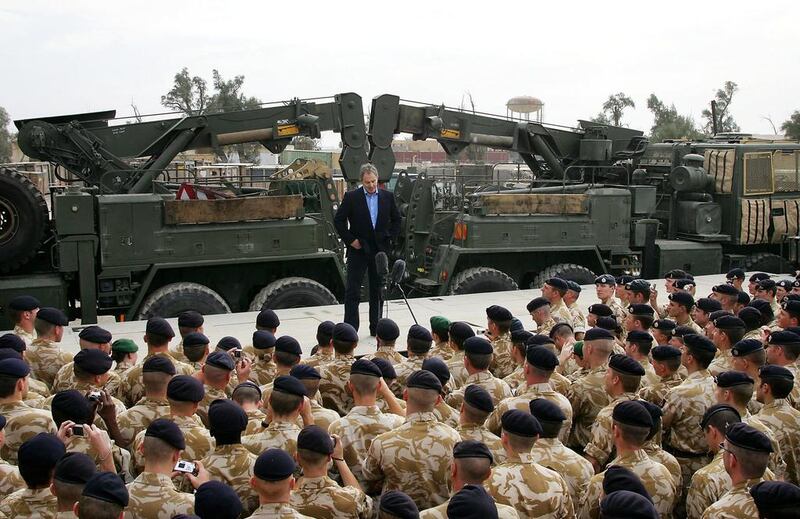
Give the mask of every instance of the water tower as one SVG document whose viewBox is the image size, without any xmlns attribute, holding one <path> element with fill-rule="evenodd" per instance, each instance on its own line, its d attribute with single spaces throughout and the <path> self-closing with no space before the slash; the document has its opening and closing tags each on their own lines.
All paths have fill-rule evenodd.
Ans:
<svg viewBox="0 0 800 519">
<path fill-rule="evenodd" d="M 529 121 L 531 120 L 542 123 L 543 113 L 544 102 L 537 98 L 532 96 L 519 96 L 509 99 L 506 104 L 507 112 L 507 117 L 511 118 L 516 117 Z"/>
</svg>

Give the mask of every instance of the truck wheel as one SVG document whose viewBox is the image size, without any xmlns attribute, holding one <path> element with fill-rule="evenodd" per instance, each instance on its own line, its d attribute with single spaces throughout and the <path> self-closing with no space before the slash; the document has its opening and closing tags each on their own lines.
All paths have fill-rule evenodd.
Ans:
<svg viewBox="0 0 800 519">
<path fill-rule="evenodd" d="M 203 285 L 190 282 L 180 282 L 166 285 L 152 292 L 143 302 L 137 315 L 137 319 L 146 319 L 156 316 L 166 318 L 175 317 L 182 311 L 193 310 L 205 315 L 231 313 L 230 307 L 218 293 Z"/>
<path fill-rule="evenodd" d="M 338 304 L 336 297 L 323 285 L 311 279 L 300 277 L 289 277 L 272 282 L 259 291 L 250 304 L 249 311 L 260 311 L 264 309 L 280 309 L 332 305 Z"/>
<path fill-rule="evenodd" d="M 45 237 L 49 220 L 47 204 L 43 196 L 30 179 L 16 170 L 3 168 L 0 171 L 0 272 L 6 272 L 17 269 L 29 261 L 39 249 Z"/>
<path fill-rule="evenodd" d="M 484 267 L 470 268 L 462 271 L 454 277 L 450 287 L 450 294 L 456 295 L 517 290 L 519 286 L 510 276 L 496 269 Z"/>
<path fill-rule="evenodd" d="M 558 277 L 565 280 L 573 281 L 581 285 L 592 285 L 597 275 L 588 268 L 575 264 L 557 264 L 548 267 L 541 271 L 534 279 L 530 288 L 541 288 L 547 280 L 553 277 Z"/>
<path fill-rule="evenodd" d="M 760 252 L 749 255 L 745 260 L 745 267 L 747 271 L 760 271 L 772 273 L 793 273 L 794 269 L 789 261 L 780 256 L 769 253 Z"/>
</svg>

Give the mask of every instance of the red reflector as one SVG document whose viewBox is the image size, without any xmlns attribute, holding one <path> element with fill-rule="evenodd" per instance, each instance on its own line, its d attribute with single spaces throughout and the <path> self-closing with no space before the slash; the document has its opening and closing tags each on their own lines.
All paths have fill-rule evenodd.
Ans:
<svg viewBox="0 0 800 519">
<path fill-rule="evenodd" d="M 466 223 L 462 222 L 457 222 L 454 227 L 454 239 L 462 241 L 467 239 L 467 227 Z"/>
</svg>

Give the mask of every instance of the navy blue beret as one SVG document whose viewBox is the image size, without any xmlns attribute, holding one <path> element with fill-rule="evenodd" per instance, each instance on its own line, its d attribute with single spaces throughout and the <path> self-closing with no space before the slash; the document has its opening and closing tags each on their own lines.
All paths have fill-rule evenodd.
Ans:
<svg viewBox="0 0 800 519">
<path fill-rule="evenodd" d="M 264 309 L 259 312 L 256 321 L 256 326 L 263 328 L 276 329 L 280 324 L 280 320 L 277 315 L 273 310 L 269 309 Z"/>
<path fill-rule="evenodd" d="M 424 360 L 421 369 L 429 371 L 435 375 L 440 381 L 443 387 L 450 379 L 451 375 L 448 367 L 442 359 L 438 357 L 431 357 Z"/>
<path fill-rule="evenodd" d="M 537 297 L 532 300 L 527 304 L 526 308 L 529 313 L 534 311 L 544 306 L 549 306 L 550 304 L 549 300 L 543 297 Z"/>
<path fill-rule="evenodd" d="M 511 322 L 510 329 L 512 336 L 514 332 L 517 332 L 524 331 L 524 326 L 521 320 L 515 317 L 513 317 Z"/>
<path fill-rule="evenodd" d="M 613 275 L 605 274 L 604 274 L 597 277 L 596 277 L 594 282 L 595 284 L 599 284 L 616 285 L 616 280 Z"/>
<path fill-rule="evenodd" d="M 654 309 L 650 305 L 646 304 L 640 304 L 632 304 L 628 306 L 628 311 L 631 315 L 638 316 L 654 316 Z"/>
<path fill-rule="evenodd" d="M 648 401 L 644 400 L 637 401 L 647 410 L 651 417 L 652 422 L 654 428 L 663 415 L 663 411 L 661 407 Z"/>
<path fill-rule="evenodd" d="M 208 411 L 209 428 L 213 436 L 220 434 L 240 433 L 246 429 L 248 422 L 248 418 L 246 412 L 237 404 L 233 401 L 228 399 L 217 399 L 210 403 Z"/>
<path fill-rule="evenodd" d="M 683 337 L 687 335 L 695 334 L 698 332 L 694 328 L 687 326 L 679 325 L 675 327 L 673 332 L 673 336 L 678 338 L 683 339 Z"/>
<path fill-rule="evenodd" d="M 741 420 L 740 412 L 733 407 L 727 404 L 716 404 L 707 408 L 701 420 L 700 426 L 704 431 L 707 426 L 710 420 L 715 414 L 722 412 L 728 412 L 733 413 L 736 417 L 737 422 Z"/>
<path fill-rule="evenodd" d="M 638 361 L 627 355 L 623 354 L 612 354 L 609 359 L 609 368 L 621 374 L 640 377 L 645 375 L 644 369 Z"/>
<path fill-rule="evenodd" d="M 580 293 L 582 290 L 581 286 L 577 283 L 573 281 L 569 280 L 566 280 L 567 286 L 568 284 L 568 289 L 577 293 Z"/>
<path fill-rule="evenodd" d="M 318 380 L 322 378 L 318 370 L 314 367 L 309 365 L 303 364 L 298 364 L 291 369 L 289 374 L 299 380 Z"/>
<path fill-rule="evenodd" d="M 774 365 L 764 365 L 759 370 L 759 376 L 762 380 L 777 379 L 785 379 L 790 381 L 794 381 L 794 377 L 791 371 L 782 366 Z"/>
<path fill-rule="evenodd" d="M 501 418 L 502 429 L 509 433 L 525 437 L 533 437 L 541 435 L 542 431 L 541 425 L 536 418 L 529 413 L 515 409 L 504 412 Z"/>
<path fill-rule="evenodd" d="M 8 333 L 0 337 L 0 349 L 11 349 L 15 351 L 20 353 L 26 350 L 27 348 L 24 340 L 15 334 L 11 333 Z"/>
<path fill-rule="evenodd" d="M 652 502 L 647 498 L 635 492 L 627 490 L 619 490 L 604 497 L 600 504 L 600 517 L 607 519 L 658 519 L 659 515 Z"/>
<path fill-rule="evenodd" d="M 715 299 L 707 298 L 701 298 L 696 301 L 696 305 L 698 309 L 702 310 L 707 313 L 723 309 L 722 308 L 721 303 Z"/>
<path fill-rule="evenodd" d="M 464 403 L 465 403 L 479 410 L 489 413 L 493 411 L 495 407 L 491 396 L 486 389 L 476 384 L 469 384 L 464 391 Z"/>
<path fill-rule="evenodd" d="M 550 344 L 555 344 L 554 339 L 548 335 L 542 334 L 533 334 L 526 342 L 526 346 L 538 346 Z"/>
<path fill-rule="evenodd" d="M 715 285 L 712 289 L 712 291 L 725 295 L 738 295 L 739 291 L 737 288 L 729 284 L 725 283 L 723 284 Z"/>
<path fill-rule="evenodd" d="M 694 298 L 689 292 L 678 291 L 668 295 L 669 300 L 689 308 L 693 307 L 695 304 Z"/>
<path fill-rule="evenodd" d="M 553 371 L 559 364 L 559 359 L 555 354 L 547 348 L 538 345 L 532 344 L 526 347 L 526 361 L 530 365 L 545 371 Z"/>
<path fill-rule="evenodd" d="M 392 364 L 388 360 L 381 358 L 375 358 L 370 361 L 378 367 L 383 378 L 390 379 L 396 379 L 397 375 L 395 370 Z"/>
<path fill-rule="evenodd" d="M 0 430 L 3 430 L 7 422 L 7 420 L 4 416 L 0 415 Z"/>
<path fill-rule="evenodd" d="M 202 518 L 227 519 L 238 519 L 243 510 L 243 506 L 239 497 L 232 487 L 220 481 L 211 480 L 200 485 L 195 492 L 194 499 L 194 509 L 197 515 Z"/>
<path fill-rule="evenodd" d="M 385 318 L 380 319 L 376 325 L 376 336 L 382 340 L 387 341 L 394 341 L 399 337 L 400 333 L 399 327 L 392 319 Z"/>
<path fill-rule="evenodd" d="M 795 281 L 794 279 L 784 279 L 776 282 L 776 286 L 782 288 L 787 291 L 787 292 L 791 290 Z"/>
<path fill-rule="evenodd" d="M 68 452 L 55 464 L 54 479 L 61 482 L 71 484 L 84 485 L 90 478 L 96 474 L 97 470 L 95 463 L 89 456 L 83 453 L 75 452 Z"/>
<path fill-rule="evenodd" d="M 97 349 L 85 349 L 78 352 L 74 357 L 74 366 L 83 371 L 93 375 L 101 375 L 108 372 L 111 368 L 114 360 L 108 354 L 101 350 Z"/>
<path fill-rule="evenodd" d="M 276 338 L 275 347 L 276 351 L 280 351 L 294 355 L 298 356 L 302 356 L 302 349 L 298 341 L 294 338 L 287 335 Z"/>
<path fill-rule="evenodd" d="M 595 315 L 599 317 L 609 317 L 613 316 L 613 310 L 608 306 L 599 302 L 588 307 L 588 312 Z"/>
<path fill-rule="evenodd" d="M 263 350 L 273 348 L 275 347 L 276 340 L 273 334 L 266 330 L 258 330 L 253 333 L 252 339 L 253 343 L 253 347 L 258 350 Z"/>
<path fill-rule="evenodd" d="M 718 350 L 711 340 L 704 336 L 696 334 L 688 334 L 683 336 L 683 341 L 687 348 L 700 351 L 705 351 L 710 353 L 714 353 Z"/>
<path fill-rule="evenodd" d="M 794 300 L 786 300 L 781 305 L 782 309 L 791 315 L 795 317 L 800 317 L 800 301 Z"/>
<path fill-rule="evenodd" d="M 566 420 L 566 416 L 561 408 L 553 402 L 544 398 L 535 398 L 528 403 L 531 415 L 541 422 L 555 423 L 559 423 Z"/>
<path fill-rule="evenodd" d="M 449 334 L 452 340 L 456 342 L 463 343 L 467 338 L 475 336 L 475 332 L 471 326 L 467 323 L 463 322 L 453 322 L 449 329 Z"/>
<path fill-rule="evenodd" d="M 330 340 L 332 336 L 335 324 L 331 321 L 323 321 L 318 325 L 317 330 L 317 336 L 323 337 L 323 338 L 328 340 L 323 342 L 327 344 Z"/>
<path fill-rule="evenodd" d="M 434 390 L 441 393 L 442 385 L 439 379 L 432 373 L 426 370 L 416 370 L 408 378 L 406 384 L 407 388 L 416 388 L 430 390 Z"/>
<path fill-rule="evenodd" d="M 549 279 L 544 283 L 554 288 L 561 290 L 568 290 L 568 285 L 566 280 L 557 277 L 553 277 Z"/>
<path fill-rule="evenodd" d="M 217 351 L 213 351 L 206 358 L 205 364 L 211 366 L 229 371 L 233 371 L 235 367 L 234 359 L 227 352 Z"/>
<path fill-rule="evenodd" d="M 740 291 L 737 296 L 737 303 L 741 304 L 742 305 L 747 305 L 751 302 L 751 298 L 747 292 L 741 291 Z"/>
<path fill-rule="evenodd" d="M 35 297 L 26 295 L 22 295 L 12 298 L 8 303 L 9 308 L 16 311 L 31 311 L 42 306 L 40 303 Z"/>
<path fill-rule="evenodd" d="M 175 335 L 174 331 L 170 324 L 164 319 L 160 317 L 151 317 L 146 324 L 146 333 L 164 336 L 172 339 Z"/>
<path fill-rule="evenodd" d="M 772 315 L 774 314 L 771 304 L 769 302 L 762 299 L 754 299 L 747 305 L 759 310 L 762 314 L 762 315 L 766 313 Z"/>
<path fill-rule="evenodd" d="M 525 330 L 520 330 L 516 331 L 511 331 L 511 342 L 515 344 L 525 344 L 527 340 L 534 336 L 534 334 Z"/>
<path fill-rule="evenodd" d="M 731 352 L 732 356 L 737 357 L 742 357 L 758 351 L 765 350 L 762 342 L 756 339 L 744 339 L 739 341 L 732 347 Z"/>
<path fill-rule="evenodd" d="M 745 277 L 745 272 L 743 269 L 739 268 L 734 268 L 730 270 L 729 270 L 725 277 L 728 279 L 742 279 L 742 281 Z"/>
<path fill-rule="evenodd" d="M 347 323 L 337 323 L 334 328 L 332 336 L 333 339 L 344 342 L 354 343 L 358 342 L 358 334 L 354 327 Z"/>
<path fill-rule="evenodd" d="M 685 279 L 687 275 L 687 272 L 681 269 L 673 269 L 668 271 L 664 275 L 664 279 L 669 279 L 674 280 Z"/>
<path fill-rule="evenodd" d="M 79 334 L 79 338 L 88 342 L 96 344 L 103 344 L 111 342 L 112 336 L 110 332 L 96 325 L 85 327 Z"/>
<path fill-rule="evenodd" d="M 684 279 L 679 279 L 674 282 L 674 286 L 679 289 L 687 290 L 687 291 L 696 286 L 695 280 L 686 278 Z"/>
<path fill-rule="evenodd" d="M 716 320 L 722 317 L 727 316 L 733 316 L 733 313 L 729 311 L 725 310 L 718 310 L 720 311 L 715 311 L 710 314 L 709 315 L 709 319 L 712 323 Z"/>
<path fill-rule="evenodd" d="M 652 348 L 651 353 L 654 360 L 661 361 L 667 360 L 671 358 L 676 358 L 681 357 L 681 353 L 680 349 L 670 345 L 663 345 Z"/>
<path fill-rule="evenodd" d="M 466 353 L 480 355 L 484 355 L 493 353 L 493 346 L 489 340 L 480 336 L 474 336 L 465 340 L 462 347 Z"/>
<path fill-rule="evenodd" d="M 753 329 L 758 328 L 761 324 L 762 320 L 762 316 L 760 311 L 755 308 L 747 306 L 738 311 L 737 315 L 745 324 L 746 329 Z"/>
<path fill-rule="evenodd" d="M 179 327 L 188 328 L 197 328 L 201 327 L 204 323 L 204 317 L 199 312 L 192 310 L 188 310 L 178 314 L 177 323 Z"/>
<path fill-rule="evenodd" d="M 124 508 L 128 506 L 129 500 L 129 494 L 122 478 L 113 472 L 99 472 L 87 481 L 82 491 L 82 495 L 120 506 Z"/>
<path fill-rule="evenodd" d="M 455 493 L 448 503 L 447 512 L 448 517 L 468 519 L 494 519 L 498 518 L 498 512 L 494 501 L 484 488 L 483 486 L 467 484 L 462 489 Z"/>
<path fill-rule="evenodd" d="M 626 275 L 625 274 L 618 276 L 615 278 L 616 284 L 623 285 L 625 285 L 630 282 L 634 280 L 634 277 L 630 275 Z"/>
<path fill-rule="evenodd" d="M 434 340 L 433 339 L 431 332 L 416 323 L 409 328 L 407 336 L 408 339 L 414 339 L 422 341 L 426 341 L 430 342 Z"/>
<path fill-rule="evenodd" d="M 151 372 L 159 372 L 174 375 L 176 374 L 176 369 L 172 361 L 166 355 L 154 355 L 143 362 L 142 373 Z"/>
<path fill-rule="evenodd" d="M 725 315 L 714 320 L 714 326 L 719 329 L 727 330 L 728 329 L 745 328 L 745 322 L 738 317 L 731 315 Z"/>
<path fill-rule="evenodd" d="M 800 336 L 790 331 L 777 331 L 770 334 L 768 340 L 767 339 L 768 344 L 777 345 L 788 345 L 800 343 Z"/>
<path fill-rule="evenodd" d="M 625 284 L 625 289 L 637 293 L 649 293 L 651 289 L 651 285 L 648 281 L 641 279 L 635 279 Z"/>
<path fill-rule="evenodd" d="M 751 487 L 750 492 L 761 518 L 770 519 L 797 519 L 797 510 L 800 509 L 800 487 L 791 483 L 782 481 L 763 481 Z"/>
<path fill-rule="evenodd" d="M 615 406 L 612 412 L 612 419 L 622 424 L 650 429 L 653 427 L 653 423 L 652 418 L 649 412 L 639 401 L 633 400 L 630 400 L 621 402 Z"/>
<path fill-rule="evenodd" d="M 619 327 L 618 323 L 615 317 L 610 316 L 608 317 L 598 317 L 596 320 L 596 324 L 595 328 L 598 329 L 610 331 L 616 331 Z M 584 335 L 584 340 L 587 340 L 585 336 Z"/>
<path fill-rule="evenodd" d="M 334 450 L 334 444 L 332 438 L 325 429 L 316 425 L 311 425 L 303 428 L 298 435 L 297 440 L 297 448 L 327 455 L 332 454 Z"/>
<path fill-rule="evenodd" d="M 614 336 L 609 330 L 602 328 L 594 327 L 586 331 L 584 335 L 584 342 L 588 341 L 597 340 L 613 340 Z"/>
<path fill-rule="evenodd" d="M 759 280 L 757 290 L 774 290 L 777 286 L 775 281 L 771 279 L 765 279 L 760 281 Z"/>
<path fill-rule="evenodd" d="M 401 491 L 393 490 L 383 493 L 380 497 L 379 509 L 384 512 L 388 513 L 400 519 L 419 519 L 419 511 L 413 500 L 407 495 Z"/>
<path fill-rule="evenodd" d="M 67 326 L 69 323 L 68 319 L 64 312 L 56 308 L 48 307 L 42 307 L 37 313 L 36 318 L 57 326 Z"/>
<path fill-rule="evenodd" d="M 159 439 L 176 449 L 181 450 L 185 449 L 185 440 L 182 430 L 172 421 L 164 418 L 160 418 L 153 421 L 146 429 L 145 436 L 147 436 Z"/>
<path fill-rule="evenodd" d="M 653 340 L 652 335 L 645 331 L 637 330 L 632 330 L 628 332 L 628 334 L 625 341 L 638 344 L 651 344 Z"/>
<path fill-rule="evenodd" d="M 203 400 L 205 392 L 202 382 L 192 376 L 184 375 L 177 375 L 170 380 L 167 387 L 167 397 L 172 400 L 184 402 L 199 402 Z"/>
<path fill-rule="evenodd" d="M 10 348 L 0 348 L 0 361 L 7 359 L 16 359 L 23 360 L 22 353 Z"/>
<path fill-rule="evenodd" d="M 50 470 L 54 468 L 57 463 L 65 454 L 65 445 L 56 435 L 48 433 L 41 432 L 26 441 L 19 447 L 17 455 L 18 459 L 18 466 L 21 472 L 25 473 L 27 468 L 35 468 L 41 470 L 45 469 Z"/>
<path fill-rule="evenodd" d="M 351 365 L 350 372 L 352 374 L 360 374 L 379 378 L 383 376 L 383 374 L 378 365 L 373 361 L 363 358 L 357 360 Z"/>
<path fill-rule="evenodd" d="M 492 305 L 486 309 L 486 314 L 489 319 L 496 322 L 500 322 L 511 321 L 513 317 L 512 313 L 507 309 L 501 306 L 497 305 Z M 566 286 L 564 288 L 566 291 Z"/>
<path fill-rule="evenodd" d="M 253 471 L 255 476 L 260 479 L 266 481 L 280 481 L 288 478 L 292 475 L 296 468 L 296 464 L 290 455 L 281 449 L 274 448 L 270 448 L 260 454 L 255 462 Z"/>
<path fill-rule="evenodd" d="M 219 340 L 216 346 L 219 350 L 229 351 L 233 349 L 241 349 L 242 347 L 241 343 L 237 338 L 230 336 L 225 336 Z"/>
<path fill-rule="evenodd" d="M 607 495 L 620 490 L 626 490 L 634 492 L 652 501 L 652 498 L 639 477 L 629 469 L 619 465 L 610 465 L 604 472 L 602 485 L 603 493 Z"/>
<path fill-rule="evenodd" d="M 728 442 L 738 447 L 749 450 L 760 452 L 769 453 L 774 452 L 770 440 L 765 434 L 742 422 L 729 425 L 726 431 L 726 438 Z"/>
<path fill-rule="evenodd" d="M 482 442 L 477 440 L 467 439 L 456 443 L 453 449 L 453 457 L 457 459 L 466 458 L 484 458 L 489 460 L 493 464 L 494 459 L 492 454 L 488 447 Z"/>
<path fill-rule="evenodd" d="M 654 322 L 652 328 L 656 329 L 662 332 L 662 333 L 671 334 L 677 326 L 675 322 L 671 320 L 667 319 L 659 319 Z"/>
<path fill-rule="evenodd" d="M 86 424 L 91 420 L 93 411 L 91 402 L 82 393 L 77 390 L 72 389 L 58 392 L 53 397 L 51 404 L 51 413 L 54 420 L 59 426 L 66 420 L 70 420 L 78 424 Z"/>
<path fill-rule="evenodd" d="M 754 384 L 754 380 L 750 376 L 743 372 L 729 370 L 731 371 L 720 372 L 715 378 L 716 385 L 721 388 L 727 388 L 742 385 Z"/>
<path fill-rule="evenodd" d="M 307 391 L 304 385 L 296 378 L 291 376 L 287 376 L 278 376 L 273 383 L 273 391 L 276 391 L 298 396 L 307 396 Z"/>
<path fill-rule="evenodd" d="M 210 344 L 210 341 L 207 336 L 202 333 L 198 332 L 192 332 L 183 337 L 183 346 L 188 347 L 206 345 Z"/>
<path fill-rule="evenodd" d="M 14 378 L 22 378 L 30 374 L 30 368 L 26 362 L 20 359 L 14 358 L 9 358 L 0 361 L 0 375 L 3 375 Z"/>
</svg>

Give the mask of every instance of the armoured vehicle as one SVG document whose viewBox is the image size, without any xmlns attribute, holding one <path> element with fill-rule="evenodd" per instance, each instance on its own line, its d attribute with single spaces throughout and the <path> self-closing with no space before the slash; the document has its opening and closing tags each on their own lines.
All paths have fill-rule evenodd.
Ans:
<svg viewBox="0 0 800 519">
<path fill-rule="evenodd" d="M 340 166 L 346 177 L 358 177 L 358 168 L 367 160 L 365 123 L 361 97 L 345 92 L 323 102 L 295 100 L 262 106 L 254 110 L 197 115 L 119 125 L 112 111 L 16 121 L 19 146 L 27 156 L 58 165 L 68 186 L 51 189 L 50 201 L 20 172 L 3 168 L 0 177 L 0 305 L 21 292 L 35 295 L 46 304 L 69 309 L 71 318 L 81 318 L 83 323 L 95 323 L 98 315 L 112 315 L 119 319 L 144 318 L 154 314 L 172 316 L 189 307 L 207 314 L 275 308 L 335 304 L 344 292 L 342 253 L 331 220 L 340 200 L 329 174 L 292 172 L 291 178 L 246 183 L 237 178 L 219 178 L 212 182 L 194 177 L 191 171 L 169 172 L 167 167 L 179 152 L 257 141 L 277 154 L 297 135 L 317 137 L 325 130 L 339 131 L 343 145 Z M 0 330 L 11 325 L 0 312 Z"/>
</svg>

